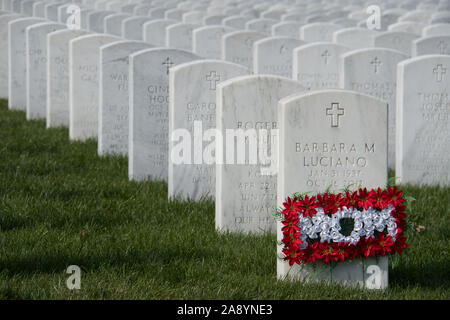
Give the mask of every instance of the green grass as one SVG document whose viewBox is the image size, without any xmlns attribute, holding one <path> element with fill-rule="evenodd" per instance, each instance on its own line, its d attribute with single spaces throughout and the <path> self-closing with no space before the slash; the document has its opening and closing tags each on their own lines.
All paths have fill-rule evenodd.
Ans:
<svg viewBox="0 0 450 320">
<path fill-rule="evenodd" d="M 45 121 L 26 121 L 24 113 L 8 111 L 6 100 L 0 102 L 0 299 L 449 299 L 450 260 L 449 255 L 449 205 L 450 201 L 449 188 L 430 187 L 426 188 L 404 187 L 408 194 L 416 198 L 409 220 L 409 248 L 404 256 L 392 260 L 390 266 L 390 288 L 385 291 L 372 291 L 331 285 L 292 283 L 276 281 L 276 240 L 274 235 L 252 236 L 232 234 L 218 234 L 214 227 L 214 205 L 213 201 L 193 202 L 167 201 L 167 184 L 159 182 L 134 183 L 127 180 L 127 159 L 118 157 L 98 158 L 96 141 L 69 142 L 67 128 L 45 129 Z M 82 269 L 81 290 L 69 290 L 66 286 L 66 270 L 69 265 L 79 265 Z M 414 231 L 419 224 L 426 229 L 420 232 Z"/>
</svg>

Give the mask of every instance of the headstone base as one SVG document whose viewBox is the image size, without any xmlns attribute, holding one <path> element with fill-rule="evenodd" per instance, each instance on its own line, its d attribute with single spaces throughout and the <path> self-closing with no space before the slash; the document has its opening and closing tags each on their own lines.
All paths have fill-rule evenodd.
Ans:
<svg viewBox="0 0 450 320">
<path fill-rule="evenodd" d="M 343 262 L 333 262 L 326 264 L 321 261 L 299 265 L 295 265 L 290 268 L 285 276 L 278 274 L 278 278 L 282 280 L 287 279 L 292 281 L 297 280 L 308 282 L 316 282 L 339 283 L 350 286 L 359 286 L 368 289 L 387 289 L 388 285 L 388 256 L 372 258 L 363 258 L 351 260 Z"/>
</svg>

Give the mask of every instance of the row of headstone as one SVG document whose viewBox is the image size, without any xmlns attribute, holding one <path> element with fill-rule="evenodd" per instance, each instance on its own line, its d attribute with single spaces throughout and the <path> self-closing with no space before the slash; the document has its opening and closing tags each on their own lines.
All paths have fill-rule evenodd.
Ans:
<svg viewBox="0 0 450 320">
<path fill-rule="evenodd" d="M 48 127 L 67 126 L 72 140 L 98 139 L 99 155 L 118 154 L 129 157 L 129 179 L 168 181 L 169 197 L 197 199 L 210 197 L 216 200 L 216 228 L 222 231 L 254 233 L 281 231 L 270 214 L 292 193 L 338 191 L 347 186 L 375 188 L 386 184 L 388 167 L 395 167 L 396 173 L 404 183 L 449 185 L 449 77 L 450 55 L 426 55 L 407 59 L 415 53 L 413 47 L 403 44 L 404 51 L 373 47 L 378 42 L 399 42 L 381 37 L 396 32 L 399 39 L 407 39 L 402 31 L 387 31 L 376 35 L 370 30 L 358 28 L 325 29 L 326 38 L 311 40 L 310 26 L 306 24 L 299 28 L 300 37 L 268 36 L 266 25 L 259 31 L 232 31 L 223 26 L 214 26 L 216 34 L 201 32 L 211 27 L 192 28 L 193 41 L 183 42 L 189 34 L 185 25 L 160 23 L 150 30 L 148 19 L 128 19 L 130 28 L 113 34 L 68 29 L 66 25 L 41 18 L 5 14 L 0 16 L 0 24 L 7 25 L 8 35 L 4 47 L 8 48 L 2 69 L 7 65 L 9 78 L 8 97 L 10 109 L 26 111 L 27 119 L 46 119 Z M 187 32 L 172 47 L 162 48 L 163 34 L 179 28 Z M 427 41 L 429 47 L 435 46 L 435 33 L 421 40 L 414 34 L 406 43 Z M 125 39 L 120 36 L 134 29 L 143 32 L 143 39 Z M 280 279 L 286 277 L 290 268 L 281 260 L 277 268 Z M 224 50 L 202 44 L 217 43 L 220 39 Z M 206 59 L 198 52 L 211 52 L 215 59 Z M 95 17 L 108 15 L 91 15 L 88 25 L 94 26 Z M 195 20 L 201 15 L 182 15 Z M 153 37 L 161 42 L 152 44 Z"/>
</svg>

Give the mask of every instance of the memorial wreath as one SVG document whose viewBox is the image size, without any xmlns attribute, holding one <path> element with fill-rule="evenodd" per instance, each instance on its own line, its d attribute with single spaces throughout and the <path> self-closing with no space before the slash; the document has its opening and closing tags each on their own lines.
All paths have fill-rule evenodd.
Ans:
<svg viewBox="0 0 450 320">
<path fill-rule="evenodd" d="M 407 246 L 405 234 L 406 224 L 406 209 L 402 191 L 393 186 L 383 190 L 379 188 L 375 190 L 360 189 L 356 191 L 336 194 L 325 193 L 310 197 L 306 195 L 296 195 L 288 198 L 281 209 L 282 223 L 284 260 L 288 261 L 290 265 L 311 262 L 322 261 L 326 264 L 332 261 L 342 261 L 372 256 L 373 257 L 396 253 L 400 255 Z"/>
</svg>

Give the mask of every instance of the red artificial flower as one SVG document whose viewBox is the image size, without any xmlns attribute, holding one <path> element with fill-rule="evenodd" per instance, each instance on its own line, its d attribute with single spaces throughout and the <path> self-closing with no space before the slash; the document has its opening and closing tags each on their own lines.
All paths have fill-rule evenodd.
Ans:
<svg viewBox="0 0 450 320">
<path fill-rule="evenodd" d="M 286 202 L 283 203 L 283 205 L 285 209 L 282 210 L 282 214 L 285 215 L 296 214 L 299 209 L 298 206 L 298 202 L 297 204 L 296 198 L 292 199 L 289 197 L 288 197 Z"/>
<path fill-rule="evenodd" d="M 366 258 L 370 256 L 375 257 L 376 254 L 379 249 L 379 247 L 378 243 L 371 238 L 366 238 L 368 239 L 360 240 L 360 242 L 361 254 L 365 256 Z"/>
<path fill-rule="evenodd" d="M 318 243 L 318 247 L 316 251 L 316 258 L 321 259 L 326 265 L 331 260 L 335 254 L 333 248 L 330 246 L 329 245 L 327 241 L 323 242 L 324 243 L 316 242 Z"/>
<path fill-rule="evenodd" d="M 335 258 L 335 262 L 336 261 L 340 260 L 342 262 L 349 257 L 349 254 L 348 245 L 344 243 L 333 243 L 332 246 Z"/>
<path fill-rule="evenodd" d="M 400 256 L 407 247 L 406 238 L 403 234 L 406 227 L 406 215 L 402 197 L 402 192 L 395 187 L 382 192 L 381 188 L 369 191 L 365 188 L 354 192 L 347 192 L 344 197 L 340 194 L 336 195 L 327 193 L 310 198 L 307 196 L 302 200 L 288 198 L 284 205 L 282 227 L 285 259 L 289 261 L 290 265 L 310 262 L 314 263 L 318 260 L 322 260 L 326 265 L 331 261 L 340 261 L 351 260 L 362 257 L 374 257 L 378 255 L 384 256 L 388 253 L 398 253 Z M 316 209 L 319 205 L 327 212 L 335 213 L 340 207 L 349 206 L 367 209 L 371 207 L 383 209 L 391 204 L 395 207 L 391 214 L 396 219 L 397 227 L 396 241 L 389 235 L 381 234 L 376 238 L 361 238 L 357 244 L 318 242 L 310 243 L 303 249 L 299 249 L 303 243 L 299 225 L 299 213 L 306 217 L 311 217 L 316 213 Z"/>
<path fill-rule="evenodd" d="M 393 205 L 395 207 L 402 205 L 402 204 L 405 200 L 402 197 L 403 192 L 402 190 L 398 190 L 396 186 L 395 185 L 392 189 L 389 185 L 387 192 L 388 203 Z"/>
<path fill-rule="evenodd" d="M 299 201 L 299 211 L 303 213 L 303 217 L 312 217 L 316 212 L 317 203 L 315 201 L 315 197 L 308 198 L 307 194 L 304 199 Z"/>
<path fill-rule="evenodd" d="M 377 191 L 370 192 L 370 196 L 372 200 L 372 206 L 380 209 L 383 210 L 383 209 L 388 207 L 388 200 L 386 192 L 381 190 L 381 188 L 378 188 Z"/>
<path fill-rule="evenodd" d="M 326 208 L 328 200 L 328 193 L 324 193 L 323 195 L 318 194 L 316 197 L 317 197 L 317 206 L 322 207 L 326 214 Z"/>
<path fill-rule="evenodd" d="M 284 260 L 289 260 L 289 265 L 291 266 L 295 263 L 300 264 L 301 260 L 301 255 L 297 248 L 290 248 L 286 249 L 283 249 L 283 254 L 284 252 L 285 256 Z"/>
<path fill-rule="evenodd" d="M 379 251 L 379 252 L 383 257 L 386 253 L 390 253 L 392 251 L 392 247 L 394 243 L 391 236 L 385 236 L 384 234 L 380 234 L 382 235 L 375 240 L 379 243 L 376 244 L 378 245 L 377 247 Z"/>
<path fill-rule="evenodd" d="M 358 199 L 358 207 L 363 208 L 366 210 L 373 205 L 373 200 L 371 197 L 371 193 L 367 192 L 367 189 L 365 188 L 359 190 Z"/>
<path fill-rule="evenodd" d="M 287 234 L 294 233 L 300 230 L 300 228 L 298 225 L 299 220 L 298 215 L 294 215 L 288 219 L 283 220 L 282 223 L 284 225 L 282 228 L 283 233 L 289 233 Z"/>
<path fill-rule="evenodd" d="M 408 246 L 406 242 L 406 237 L 401 234 L 402 235 L 398 235 L 396 240 L 393 246 L 393 250 L 396 252 L 400 255 L 402 255 L 403 249 L 406 249 Z"/>
<path fill-rule="evenodd" d="M 337 196 L 333 195 L 335 194 L 330 194 L 328 198 L 326 209 L 324 207 L 324 210 L 329 212 L 332 214 L 336 213 L 339 208 L 343 206 L 347 206 L 348 205 L 348 201 L 346 198 L 342 198 L 342 195 L 340 194 Z"/>
<path fill-rule="evenodd" d="M 357 191 L 355 191 L 352 193 L 348 191 L 346 193 L 346 198 L 348 202 L 348 205 L 352 207 L 357 207 L 358 202 L 358 198 Z"/>
</svg>

